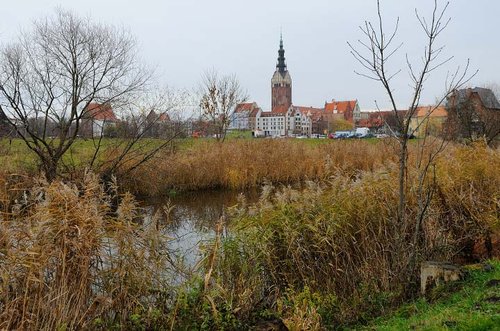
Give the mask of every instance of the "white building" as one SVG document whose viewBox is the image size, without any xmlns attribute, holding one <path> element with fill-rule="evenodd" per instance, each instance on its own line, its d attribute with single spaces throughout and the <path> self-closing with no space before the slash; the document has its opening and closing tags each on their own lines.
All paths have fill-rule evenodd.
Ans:
<svg viewBox="0 0 500 331">
<path fill-rule="evenodd" d="M 264 133 L 265 136 L 281 136 L 304 135 L 309 136 L 312 134 L 314 121 L 322 111 L 321 109 L 309 107 L 305 107 L 291 106 L 287 108 L 283 106 L 279 106 L 270 112 L 261 112 L 256 118 L 256 129 Z"/>
<path fill-rule="evenodd" d="M 251 103 L 244 103 L 238 104 L 233 112 L 230 117 L 229 129 L 244 130 L 255 130 L 256 117 L 259 116 L 262 111 L 255 102 Z"/>
<path fill-rule="evenodd" d="M 261 112 L 257 118 L 256 116 L 256 130 L 264 132 L 264 136 L 287 136 L 290 129 L 289 122 L 289 114 L 288 110 L 283 112 Z"/>
</svg>

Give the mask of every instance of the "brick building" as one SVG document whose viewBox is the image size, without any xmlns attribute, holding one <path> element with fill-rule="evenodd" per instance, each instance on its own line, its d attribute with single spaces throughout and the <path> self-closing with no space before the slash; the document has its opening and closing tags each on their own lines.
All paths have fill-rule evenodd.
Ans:
<svg viewBox="0 0 500 331">
<path fill-rule="evenodd" d="M 340 119 L 353 123 L 360 118 L 360 109 L 357 100 L 326 102 L 323 108 L 299 106 L 293 104 L 292 95 L 292 81 L 291 76 L 286 64 L 283 39 L 281 36 L 280 40 L 276 68 L 271 79 L 271 111 L 262 111 L 256 103 L 244 103 L 237 105 L 231 117 L 231 122 L 230 129 L 247 129 L 255 131 L 256 135 L 263 136 L 283 136 L 325 134 L 335 127 L 331 123 L 336 120 Z"/>
<path fill-rule="evenodd" d="M 498 142 L 500 135 L 500 103 L 491 89 L 477 88 L 472 88 L 462 89 L 454 91 L 447 101 L 447 105 L 448 117 L 445 123 L 446 134 L 451 138 L 458 139 L 466 139 L 473 140 L 481 137 L 485 138 L 488 144 Z"/>
</svg>

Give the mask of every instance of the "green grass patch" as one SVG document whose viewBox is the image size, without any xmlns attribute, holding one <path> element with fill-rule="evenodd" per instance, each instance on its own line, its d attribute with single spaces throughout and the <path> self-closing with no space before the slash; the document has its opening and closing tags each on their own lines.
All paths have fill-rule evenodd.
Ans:
<svg viewBox="0 0 500 331">
<path fill-rule="evenodd" d="M 448 284 L 438 290 L 441 297 L 433 302 L 423 299 L 403 306 L 395 312 L 392 316 L 379 318 L 368 326 L 358 328 L 364 330 L 500 330 L 500 283 L 500 260 L 493 260 L 488 263 L 493 267 L 491 271 L 485 271 L 482 267 L 469 270 L 469 274 L 464 281 Z M 458 288 L 457 292 L 452 291 Z"/>
<path fill-rule="evenodd" d="M 248 139 L 253 138 L 252 135 L 252 131 L 250 130 L 234 130 L 232 131 L 228 131 L 228 133 L 226 135 L 226 139 L 230 139 L 228 140 L 235 139 Z"/>
<path fill-rule="evenodd" d="M 21 139 L 16 138 L 14 139 L 2 138 L 0 141 L 0 163 L 2 166 L 2 170 L 8 173 L 14 173 L 20 171 L 25 171 L 29 173 L 35 172 L 39 164 L 39 160 L 36 154 L 26 146 L 25 142 Z M 89 165 L 99 144 L 98 140 L 79 138 L 72 145 L 62 158 L 61 167 L 68 167 L 68 169 L 80 169 Z M 122 139 L 114 138 L 105 138 L 101 141 L 97 157 L 97 161 L 104 161 L 109 159 L 109 155 L 113 154 L 116 149 L 116 154 L 126 145 L 127 141 Z M 146 152 L 156 148 L 166 141 L 165 140 L 145 138 L 137 142 L 131 151 L 141 149 Z M 194 144 L 193 139 L 184 139 L 176 142 L 183 149 L 188 148 Z M 57 144 L 57 140 L 53 140 L 54 144 Z"/>
</svg>

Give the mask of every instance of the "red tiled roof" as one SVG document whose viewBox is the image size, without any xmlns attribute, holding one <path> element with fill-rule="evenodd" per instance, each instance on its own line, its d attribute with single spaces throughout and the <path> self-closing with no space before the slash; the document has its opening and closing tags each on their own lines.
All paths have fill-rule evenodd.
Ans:
<svg viewBox="0 0 500 331">
<path fill-rule="evenodd" d="M 322 114 L 324 111 L 324 109 L 322 108 L 307 107 L 303 106 L 293 106 L 293 108 L 303 113 L 307 114 L 308 112 L 313 113 L 321 112 Z"/>
<path fill-rule="evenodd" d="M 358 121 L 357 126 L 362 127 L 375 128 L 383 126 L 387 122 L 393 122 L 395 119 L 395 115 L 393 111 L 375 111 L 377 112 L 372 112 L 368 114 L 368 119 L 362 119 Z M 402 117 L 406 115 L 407 110 L 398 110 L 398 116 Z"/>
<path fill-rule="evenodd" d="M 277 106 L 273 108 L 272 113 L 275 114 L 284 114 L 288 111 L 288 107 L 287 107 L 283 105 L 279 106 Z"/>
<path fill-rule="evenodd" d="M 147 116 L 147 120 L 150 122 L 165 122 L 170 121 L 170 119 L 169 115 L 165 112 L 164 112 L 159 115 L 153 110 L 151 110 L 149 114 Z"/>
<path fill-rule="evenodd" d="M 335 108 L 336 109 L 338 114 L 339 113 L 344 113 L 347 111 L 353 111 L 356 105 L 357 101 L 358 100 L 341 101 L 337 101 L 333 100 L 333 101 L 329 103 L 329 102 L 325 103 L 325 112 L 328 113 L 334 113 Z"/>
<path fill-rule="evenodd" d="M 109 103 L 103 104 L 94 103 L 90 103 L 86 110 L 85 117 L 94 119 L 95 120 L 118 121 L 118 120 L 114 113 L 110 104 Z"/>
<path fill-rule="evenodd" d="M 313 121 L 317 121 L 321 119 L 324 114 L 324 109 L 322 108 L 318 108 L 299 106 L 294 106 L 294 110 L 298 111 L 305 115 L 310 117 Z"/>
<path fill-rule="evenodd" d="M 164 113 L 162 113 L 161 115 L 160 113 L 159 120 L 161 122 L 171 121 L 170 120 L 170 118 L 168 114 Z"/>
<path fill-rule="evenodd" d="M 236 113 L 247 111 L 251 111 L 255 106 L 254 103 L 241 103 L 237 105 L 234 111 Z"/>
<path fill-rule="evenodd" d="M 363 127 L 374 128 L 381 127 L 384 123 L 382 117 L 378 116 L 372 116 L 370 115 L 368 119 L 360 119 L 357 125 L 359 127 Z"/>
</svg>

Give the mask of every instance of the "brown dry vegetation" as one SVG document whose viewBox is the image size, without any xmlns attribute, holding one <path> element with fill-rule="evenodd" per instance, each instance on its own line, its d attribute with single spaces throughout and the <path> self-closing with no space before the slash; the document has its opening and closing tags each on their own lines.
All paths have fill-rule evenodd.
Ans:
<svg viewBox="0 0 500 331">
<path fill-rule="evenodd" d="M 105 194 L 95 175 L 86 174 L 80 186 L 58 182 L 48 183 L 38 179 L 30 189 L 19 194 L 12 190 L 12 183 L 0 186 L 2 210 L 0 217 L 0 329 L 54 330 L 92 328 L 117 325 L 125 327 L 131 323 L 131 315 L 143 311 L 143 317 L 149 318 L 153 309 L 157 309 L 166 303 L 166 296 L 171 280 L 167 275 L 171 266 L 165 238 L 154 219 L 149 222 L 137 222 L 138 210 L 132 196 L 128 194 L 123 195 L 115 213 L 111 211 L 113 196 Z"/>
<path fill-rule="evenodd" d="M 449 146 L 435 162 L 435 177 L 429 177 L 426 183 L 434 192 L 423 225 L 423 231 L 414 247 L 413 231 L 418 213 L 418 169 L 414 168 L 416 143 L 411 149 L 408 197 L 407 224 L 397 223 L 397 160 L 391 143 L 358 141 L 327 142 L 313 145 L 298 141 L 276 140 L 240 141 L 221 144 L 200 142 L 171 154 L 161 155 L 124 182 L 138 193 L 158 194 L 170 189 L 228 188 L 253 186 L 264 182 L 285 183 L 310 180 L 301 192 L 275 183 L 264 186 L 261 198 L 256 205 L 241 204 L 231 209 L 230 235 L 221 230 L 214 243 L 205 246 L 207 258 L 201 264 L 205 278 L 194 277 L 185 286 L 173 285 L 173 268 L 167 248 L 168 241 L 157 218 L 143 220 L 131 194 L 116 195 L 116 183 L 106 194 L 95 175 L 86 174 L 78 184 L 56 181 L 50 184 L 29 176 L 4 174 L 0 178 L 0 329 L 148 328 L 153 329 L 246 329 L 263 320 L 278 319 L 294 330 L 343 327 L 348 323 L 368 320 L 391 309 L 416 293 L 418 262 L 427 259 L 464 261 L 476 258 L 474 248 L 479 242 L 487 246 L 489 235 L 499 233 L 500 153 L 481 145 L 465 147 Z M 411 263 L 410 252 L 417 250 L 417 263 Z"/>
<path fill-rule="evenodd" d="M 164 194 L 170 190 L 191 190 L 215 188 L 235 189 L 257 186 L 266 182 L 287 184 L 310 180 L 324 179 L 335 173 L 352 175 L 360 171 L 370 171 L 393 162 L 396 157 L 390 144 L 386 142 L 348 141 L 326 141 L 318 144 L 313 141 L 287 140 L 232 140 L 222 144 L 211 141 L 201 141 L 186 149 L 182 149 L 176 152 L 157 155 L 155 159 L 141 167 L 131 176 L 123 180 L 125 187 L 141 195 L 153 195 Z"/>
<path fill-rule="evenodd" d="M 413 246 L 413 232 L 418 212 L 416 190 L 410 190 L 407 213 L 409 224 L 398 224 L 397 219 L 397 169 L 395 165 L 384 169 L 362 172 L 354 177 L 340 175 L 332 177 L 328 184 L 309 184 L 309 188 L 301 192 L 289 188 L 277 189 L 270 187 L 265 189 L 261 201 L 255 206 L 239 206 L 233 212 L 235 216 L 233 234 L 225 239 L 218 250 L 210 289 L 210 302 L 221 311 L 227 312 L 226 321 L 232 318 L 249 323 L 263 312 L 271 311 L 293 330 L 326 328 L 336 328 L 350 322 L 364 321 L 390 310 L 396 305 L 417 293 L 418 263 L 413 265 L 410 258 L 412 251 L 418 250 L 417 262 L 425 260 L 463 261 L 472 259 L 474 243 L 480 241 L 499 229 L 500 159 L 498 152 L 481 146 L 470 148 L 450 148 L 437 162 L 436 191 L 426 216 L 418 247 Z M 415 185 L 417 175 L 413 169 L 408 175 Z"/>
</svg>

